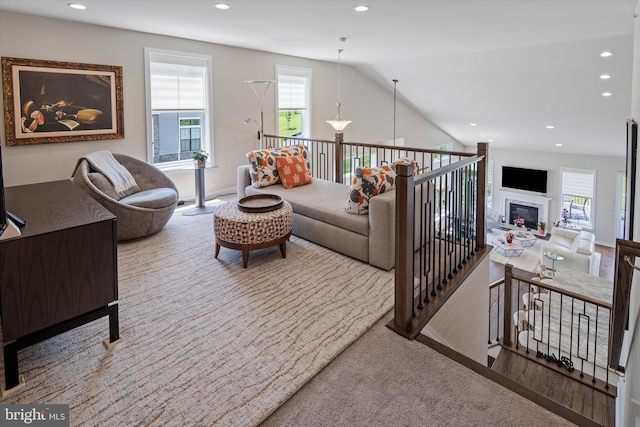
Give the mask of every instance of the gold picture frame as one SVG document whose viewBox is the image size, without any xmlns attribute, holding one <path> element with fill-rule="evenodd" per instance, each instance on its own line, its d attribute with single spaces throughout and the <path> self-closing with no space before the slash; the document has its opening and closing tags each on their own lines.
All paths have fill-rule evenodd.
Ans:
<svg viewBox="0 0 640 427">
<path fill-rule="evenodd" d="M 11 146 L 113 139 L 124 139 L 124 124 L 122 66 L 115 66 L 2 57 L 2 76 L 6 145 Z"/>
</svg>

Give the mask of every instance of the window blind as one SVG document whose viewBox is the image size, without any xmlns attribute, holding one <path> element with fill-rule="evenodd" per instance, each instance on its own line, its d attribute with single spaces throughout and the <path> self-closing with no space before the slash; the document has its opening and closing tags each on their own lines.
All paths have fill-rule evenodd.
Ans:
<svg viewBox="0 0 640 427">
<path fill-rule="evenodd" d="M 593 193 L 595 178 L 594 173 L 584 173 L 568 171 L 562 171 L 562 194 L 589 198 L 593 198 L 594 194 Z"/>
<path fill-rule="evenodd" d="M 307 102 L 306 95 L 307 89 L 306 78 L 304 77 L 290 76 L 278 75 L 278 95 L 279 109 L 305 109 Z"/>
<path fill-rule="evenodd" d="M 151 104 L 152 110 L 205 110 L 206 67 L 194 65 L 178 64 L 174 64 L 159 62 L 150 62 Z"/>
</svg>

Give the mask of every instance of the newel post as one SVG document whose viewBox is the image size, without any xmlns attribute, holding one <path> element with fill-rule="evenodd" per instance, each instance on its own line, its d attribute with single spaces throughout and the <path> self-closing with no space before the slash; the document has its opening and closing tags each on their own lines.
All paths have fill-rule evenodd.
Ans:
<svg viewBox="0 0 640 427">
<path fill-rule="evenodd" d="M 396 164 L 396 176 L 395 238 L 395 296 L 394 319 L 394 328 L 401 333 L 410 333 L 413 314 L 413 296 L 414 290 L 413 267 L 413 259 L 414 191 L 414 183 L 413 166 L 408 163 Z"/>
<path fill-rule="evenodd" d="M 338 183 L 343 183 L 343 170 L 344 166 L 343 155 L 343 133 L 335 133 L 335 142 L 334 146 L 335 150 L 335 181 Z"/>
<path fill-rule="evenodd" d="M 476 230 L 477 248 L 484 248 L 486 243 L 486 187 L 487 179 L 488 157 L 488 143 L 481 142 L 477 144 L 477 157 L 483 156 L 484 158 L 478 163 L 477 186 L 477 201 Z"/>
<path fill-rule="evenodd" d="M 505 265 L 504 294 L 503 328 L 503 346 L 510 346 L 513 344 L 511 340 L 511 328 L 512 320 L 511 322 L 512 310 L 512 297 L 513 267 L 510 263 Z"/>
</svg>

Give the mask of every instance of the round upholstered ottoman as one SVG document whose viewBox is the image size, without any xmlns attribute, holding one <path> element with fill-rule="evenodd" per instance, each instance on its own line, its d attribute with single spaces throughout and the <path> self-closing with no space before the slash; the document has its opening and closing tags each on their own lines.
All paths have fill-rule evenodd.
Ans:
<svg viewBox="0 0 640 427">
<path fill-rule="evenodd" d="M 214 230 L 216 238 L 216 246 L 215 255 L 217 259 L 221 246 L 232 249 L 242 250 L 243 266 L 247 267 L 249 250 L 260 249 L 279 245 L 282 257 L 286 259 L 286 242 L 290 236 L 293 222 L 293 212 L 290 204 L 284 200 L 281 207 L 272 211 L 255 213 L 251 212 L 244 212 L 238 209 L 237 199 L 218 207 L 214 213 Z"/>
</svg>

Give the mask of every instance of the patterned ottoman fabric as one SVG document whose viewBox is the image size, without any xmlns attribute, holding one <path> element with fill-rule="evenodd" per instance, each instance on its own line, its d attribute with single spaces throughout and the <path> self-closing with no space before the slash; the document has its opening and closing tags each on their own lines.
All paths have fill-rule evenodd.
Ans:
<svg viewBox="0 0 640 427">
<path fill-rule="evenodd" d="M 259 244 L 277 240 L 287 235 L 291 232 L 293 223 L 292 208 L 288 201 L 283 201 L 282 207 L 276 210 L 260 213 L 251 213 L 240 211 L 237 207 L 237 200 L 233 200 L 217 208 L 214 214 L 214 231 L 217 238 L 225 242 L 237 244 L 241 245 L 246 244 Z"/>
</svg>

